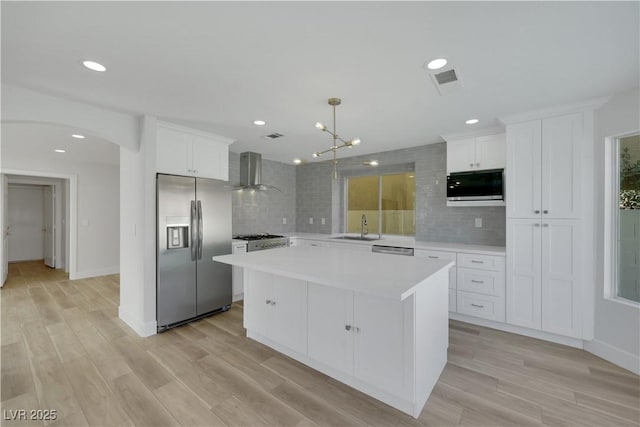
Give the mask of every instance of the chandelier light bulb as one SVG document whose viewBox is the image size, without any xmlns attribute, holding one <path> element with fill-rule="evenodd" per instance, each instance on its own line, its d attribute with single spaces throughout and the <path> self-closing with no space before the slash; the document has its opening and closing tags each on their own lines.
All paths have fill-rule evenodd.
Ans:
<svg viewBox="0 0 640 427">
<path fill-rule="evenodd" d="M 351 141 L 351 145 L 359 145 L 361 142 L 362 141 L 358 138 L 356 138 Z"/>
<path fill-rule="evenodd" d="M 317 129 L 321 130 L 325 130 L 326 128 L 327 127 L 320 122 L 317 122 L 315 126 L 316 126 Z"/>
<path fill-rule="evenodd" d="M 314 152 L 312 156 L 315 158 L 320 157 L 320 153 L 316 152 L 315 154 Z"/>
</svg>

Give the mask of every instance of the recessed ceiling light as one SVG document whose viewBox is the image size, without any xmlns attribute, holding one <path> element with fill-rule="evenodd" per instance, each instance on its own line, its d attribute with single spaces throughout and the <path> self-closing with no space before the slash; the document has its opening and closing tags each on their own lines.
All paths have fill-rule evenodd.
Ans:
<svg viewBox="0 0 640 427">
<path fill-rule="evenodd" d="M 302 160 L 298 158 L 294 158 L 296 159 L 293 159 L 293 163 L 297 165 L 302 163 Z"/>
<path fill-rule="evenodd" d="M 57 153 L 64 153 L 67 151 L 63 149 L 55 149 L 54 151 Z"/>
<path fill-rule="evenodd" d="M 435 59 L 429 62 L 428 61 L 427 67 L 428 69 L 435 70 L 439 69 L 443 67 L 447 64 L 447 60 L 443 58 L 438 58 L 440 59 Z"/>
<path fill-rule="evenodd" d="M 73 138 L 80 139 L 85 139 L 85 136 L 80 134 L 73 134 L 71 135 Z"/>
<path fill-rule="evenodd" d="M 470 119 L 465 121 L 465 124 L 469 124 L 469 125 L 478 123 L 480 121 L 477 119 Z"/>
<path fill-rule="evenodd" d="M 255 120 L 254 119 L 253 124 L 257 126 L 262 126 L 266 125 L 266 121 L 262 120 Z"/>
<path fill-rule="evenodd" d="M 83 60 L 83 65 L 87 68 L 94 71 L 102 72 L 106 71 L 106 67 L 103 65 L 99 63 L 93 61 L 85 60 L 84 62 Z"/>
</svg>

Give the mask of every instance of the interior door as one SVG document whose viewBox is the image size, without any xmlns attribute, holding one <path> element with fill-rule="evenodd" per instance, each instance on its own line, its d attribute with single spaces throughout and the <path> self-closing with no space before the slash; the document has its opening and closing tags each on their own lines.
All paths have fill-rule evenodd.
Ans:
<svg viewBox="0 0 640 427">
<path fill-rule="evenodd" d="M 2 233 L 2 253 L 0 281 L 0 287 L 5 283 L 8 273 L 8 238 L 10 230 L 8 224 L 8 177 L 3 173 L 1 176 L 2 208 L 0 229 Z"/>
<path fill-rule="evenodd" d="M 44 234 L 43 238 L 44 244 L 44 262 L 48 267 L 55 268 L 55 237 L 56 232 L 55 227 L 55 205 L 56 201 L 55 186 L 45 186 L 43 192 L 44 196 L 43 201 L 43 213 L 44 225 L 43 230 Z"/>
</svg>

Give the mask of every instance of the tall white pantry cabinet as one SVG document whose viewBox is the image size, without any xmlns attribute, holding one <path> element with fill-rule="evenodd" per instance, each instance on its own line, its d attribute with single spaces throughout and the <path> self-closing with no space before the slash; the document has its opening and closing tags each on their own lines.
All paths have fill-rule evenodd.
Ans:
<svg viewBox="0 0 640 427">
<path fill-rule="evenodd" d="M 584 245 L 590 242 L 584 236 L 585 206 L 581 199 L 589 182 L 584 182 L 583 168 L 588 166 L 584 160 L 593 145 L 585 142 L 592 133 L 585 127 L 592 124 L 583 111 L 518 122 L 507 123 L 506 212 L 507 219 L 506 312 L 507 323 L 573 338 L 584 338 L 583 325 L 584 295 L 592 290 L 584 288 L 583 273 L 587 272 Z"/>
</svg>

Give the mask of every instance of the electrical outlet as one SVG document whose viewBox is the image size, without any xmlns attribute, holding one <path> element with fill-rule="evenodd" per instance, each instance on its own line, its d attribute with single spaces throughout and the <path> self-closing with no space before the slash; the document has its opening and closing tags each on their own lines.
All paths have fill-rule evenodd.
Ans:
<svg viewBox="0 0 640 427">
<path fill-rule="evenodd" d="M 287 219 L 288 218 L 284 217 L 282 219 L 282 224 L 285 225 L 287 224 Z"/>
<path fill-rule="evenodd" d="M 309 217 L 309 224 L 311 224 L 312 226 L 313 222 L 313 217 Z"/>
<path fill-rule="evenodd" d="M 483 224 L 482 218 L 475 218 L 475 227 L 478 228 L 482 228 Z"/>
<path fill-rule="evenodd" d="M 326 224 L 326 220 L 325 218 L 321 218 L 321 224 L 324 225 Z"/>
</svg>

